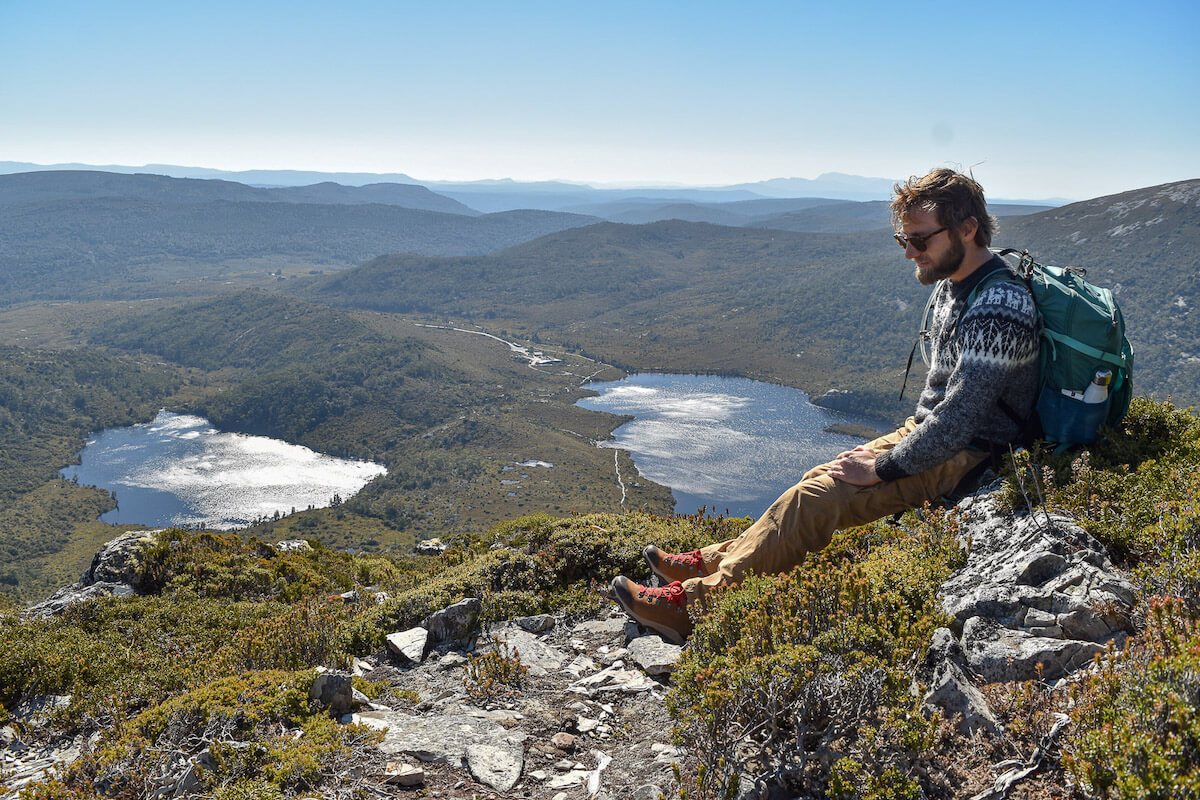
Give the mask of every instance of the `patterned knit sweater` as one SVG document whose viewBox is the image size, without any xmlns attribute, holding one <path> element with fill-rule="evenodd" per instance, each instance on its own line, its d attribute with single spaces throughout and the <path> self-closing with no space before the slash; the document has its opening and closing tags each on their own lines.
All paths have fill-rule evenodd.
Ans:
<svg viewBox="0 0 1200 800">
<path fill-rule="evenodd" d="M 959 284 L 945 279 L 936 286 L 931 325 L 932 364 L 916 409 L 917 428 L 892 449 L 879 456 L 874 467 L 884 482 L 916 474 L 945 462 L 978 439 L 1004 444 L 1015 440 L 1020 432 L 1017 424 L 996 404 L 1001 397 L 1022 419 L 1031 415 L 1039 379 L 1039 316 L 1030 291 L 1013 272 L 1013 281 L 996 281 L 983 290 L 963 313 L 970 291 L 995 269 L 1009 267 L 996 255 Z"/>
</svg>

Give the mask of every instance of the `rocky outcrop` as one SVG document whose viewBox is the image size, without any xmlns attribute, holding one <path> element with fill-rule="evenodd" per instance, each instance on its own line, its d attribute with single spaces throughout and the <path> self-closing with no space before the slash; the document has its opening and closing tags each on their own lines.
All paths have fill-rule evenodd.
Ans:
<svg viewBox="0 0 1200 800">
<path fill-rule="evenodd" d="M 46 617 L 56 615 L 72 604 L 105 596 L 131 596 L 140 593 L 144 586 L 144 579 L 141 573 L 142 562 L 141 555 L 145 548 L 157 542 L 156 535 L 161 529 L 145 531 L 135 531 L 124 534 L 108 542 L 94 557 L 92 562 L 75 584 L 61 589 L 49 598 L 27 609 L 27 615 Z"/>
<path fill-rule="evenodd" d="M 973 679 L 989 682 L 1060 679 L 1089 664 L 1108 647 L 1122 645 L 1130 627 L 1134 596 L 1132 584 L 1111 562 L 1102 546 L 1068 517 L 1038 511 L 1031 515 L 1015 516 L 1001 509 L 997 493 L 981 493 L 963 500 L 957 508 L 963 517 L 961 535 L 968 552 L 967 563 L 941 586 L 942 608 L 952 617 L 951 627 L 938 630 L 919 677 L 928 685 L 925 706 L 960 715 L 960 726 L 967 732 L 998 730 L 996 721 Z"/>
<path fill-rule="evenodd" d="M 961 507 L 965 515 L 962 531 L 969 549 L 967 564 L 942 586 L 942 607 L 953 619 L 951 630 L 960 637 L 969 667 L 991 681 L 1057 678 L 1087 664 L 1110 642 L 1122 643 L 1129 630 L 1134 598 L 1133 585 L 1110 561 L 1102 545 L 1066 516 L 1041 513 L 1016 517 L 999 510 L 995 494 L 967 499 Z"/>
</svg>

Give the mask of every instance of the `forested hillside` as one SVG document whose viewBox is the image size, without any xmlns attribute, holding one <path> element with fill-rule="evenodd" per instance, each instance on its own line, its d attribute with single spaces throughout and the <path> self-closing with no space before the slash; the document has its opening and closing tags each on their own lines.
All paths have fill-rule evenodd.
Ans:
<svg viewBox="0 0 1200 800">
<path fill-rule="evenodd" d="M 72 461 L 89 433 L 113 425 L 129 425 L 150 418 L 182 381 L 176 371 L 164 365 L 130 357 L 116 357 L 91 350 L 49 351 L 0 346 L 0 564 L 0 591 L 44 592 L 77 574 L 82 559 L 113 534 L 113 527 L 98 523 L 95 518 L 112 507 L 112 499 L 98 489 L 74 486 L 57 478 L 59 469 Z"/>
<path fill-rule="evenodd" d="M 1026 248 L 1041 261 L 1062 266 L 1073 265 L 1088 269 L 1088 279 L 1112 289 L 1125 315 L 1129 337 L 1135 349 L 1135 387 L 1159 397 L 1171 396 L 1183 404 L 1200 404 L 1200 254 L 1200 180 L 1164 185 L 1097 199 L 1002 223 L 997 243 L 1005 247 Z"/>
</svg>

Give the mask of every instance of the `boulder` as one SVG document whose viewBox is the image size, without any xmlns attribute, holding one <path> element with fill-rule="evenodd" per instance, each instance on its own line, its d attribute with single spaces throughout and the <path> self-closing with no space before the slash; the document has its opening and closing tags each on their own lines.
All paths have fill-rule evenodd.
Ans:
<svg viewBox="0 0 1200 800">
<path fill-rule="evenodd" d="M 367 704 L 368 700 L 362 693 L 354 689 L 352 675 L 324 670 L 316 676 L 310 689 L 309 698 L 329 707 L 332 714 L 338 717 Z"/>
<path fill-rule="evenodd" d="M 477 598 L 467 598 L 431 614 L 421 624 L 429 633 L 430 645 L 434 647 L 450 647 L 470 645 L 474 640 L 482 607 L 481 601 Z"/>
<path fill-rule="evenodd" d="M 967 563 L 941 586 L 941 606 L 952 618 L 951 629 L 961 637 L 966 660 L 958 662 L 992 681 L 1059 677 L 1086 664 L 1111 641 L 1121 642 L 1131 627 L 1130 619 L 1134 598 L 1132 583 L 1109 560 L 1103 546 L 1067 517 L 1042 513 L 1015 517 L 1000 509 L 995 495 L 980 494 L 958 505 L 965 517 L 960 531 L 969 549 Z"/>
<path fill-rule="evenodd" d="M 278 542 L 274 545 L 276 549 L 282 552 L 307 552 L 313 549 L 307 541 L 302 539 L 293 539 L 289 540 L 283 540 Z"/>
<path fill-rule="evenodd" d="M 556 623 L 555 619 L 552 615 L 546 614 L 516 618 L 512 621 L 518 626 L 530 633 L 542 633 L 553 629 Z"/>
<path fill-rule="evenodd" d="M 682 647 L 665 642 L 660 636 L 653 635 L 636 638 L 629 643 L 628 649 L 630 657 L 650 675 L 666 675 L 672 672 L 682 652 Z"/>
<path fill-rule="evenodd" d="M 120 535 L 107 543 L 97 552 L 88 568 L 82 573 L 79 581 L 54 593 L 51 597 L 27 609 L 25 615 L 35 617 L 47 617 L 59 614 L 67 607 L 76 603 L 107 596 L 133 596 L 146 588 L 146 580 L 142 573 L 143 563 L 142 554 L 145 548 L 156 543 L 158 530 L 134 531 Z"/>
<path fill-rule="evenodd" d="M 388 635 L 385 639 L 386 646 L 389 652 L 403 664 L 412 665 L 419 664 L 423 660 L 427 647 L 429 635 L 427 630 L 422 627 L 416 627 L 403 632 L 399 632 Z"/>
<path fill-rule="evenodd" d="M 429 555 L 433 556 L 440 555 L 448 549 L 448 545 L 444 543 L 438 538 L 423 540 L 415 546 L 416 553 L 423 555 Z"/>
</svg>

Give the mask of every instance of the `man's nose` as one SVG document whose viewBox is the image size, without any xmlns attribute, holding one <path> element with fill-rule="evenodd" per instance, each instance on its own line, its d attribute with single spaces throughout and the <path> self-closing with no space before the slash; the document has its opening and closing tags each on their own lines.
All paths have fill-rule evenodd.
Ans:
<svg viewBox="0 0 1200 800">
<path fill-rule="evenodd" d="M 906 243 L 905 252 L 905 257 L 911 260 L 917 258 L 922 251 L 918 250 L 910 241 Z"/>
</svg>

